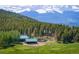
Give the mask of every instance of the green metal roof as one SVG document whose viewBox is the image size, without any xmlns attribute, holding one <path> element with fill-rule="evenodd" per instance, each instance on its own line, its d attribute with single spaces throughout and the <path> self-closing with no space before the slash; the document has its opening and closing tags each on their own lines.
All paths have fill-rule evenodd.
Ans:
<svg viewBox="0 0 79 59">
<path fill-rule="evenodd" d="M 30 37 L 26 35 L 22 35 L 21 34 L 20 39 L 28 39 Z"/>
<path fill-rule="evenodd" d="M 36 38 L 28 38 L 30 39 L 25 39 L 26 42 L 37 42 L 38 39 Z"/>
</svg>

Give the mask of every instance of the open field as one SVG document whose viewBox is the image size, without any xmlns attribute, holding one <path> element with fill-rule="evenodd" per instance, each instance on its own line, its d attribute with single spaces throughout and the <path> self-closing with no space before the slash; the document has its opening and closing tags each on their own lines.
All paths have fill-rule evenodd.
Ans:
<svg viewBox="0 0 79 59">
<path fill-rule="evenodd" d="M 3 54 L 78 54 L 79 52 L 79 43 L 65 44 L 61 44 L 49 42 L 50 43 L 45 44 L 47 45 L 41 46 L 31 46 L 21 45 L 17 45 L 13 47 L 11 47 L 4 49 L 0 49 L 0 53 Z"/>
</svg>

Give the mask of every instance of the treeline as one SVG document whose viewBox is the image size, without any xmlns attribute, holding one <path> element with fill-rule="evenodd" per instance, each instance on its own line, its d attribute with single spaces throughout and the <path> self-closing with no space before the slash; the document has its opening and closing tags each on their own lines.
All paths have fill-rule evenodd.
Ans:
<svg viewBox="0 0 79 59">
<path fill-rule="evenodd" d="M 20 33 L 17 31 L 11 31 L 5 32 L 1 31 L 0 34 L 0 48 L 4 48 L 12 46 L 16 44 L 17 43 L 19 43 L 19 39 Z"/>
<path fill-rule="evenodd" d="M 57 39 L 60 39 L 58 41 L 62 42 L 63 43 L 70 43 L 79 42 L 79 28 L 76 28 L 72 27 L 68 29 L 64 29 L 62 32 L 60 29 L 60 33 L 57 34 L 59 35 Z"/>
<path fill-rule="evenodd" d="M 51 36 L 56 37 L 54 38 L 58 41 L 56 42 L 67 43 L 79 42 L 79 27 L 71 27 L 67 26 L 60 24 L 62 25 L 58 24 L 53 24 L 41 22 L 39 22 L 33 19 L 28 17 L 22 16 L 21 15 L 6 11 L 2 10 L 0 10 L 0 31 L 6 32 L 9 31 L 17 31 L 21 34 L 26 34 L 30 36 L 38 36 L 36 37 L 41 36 Z"/>
</svg>

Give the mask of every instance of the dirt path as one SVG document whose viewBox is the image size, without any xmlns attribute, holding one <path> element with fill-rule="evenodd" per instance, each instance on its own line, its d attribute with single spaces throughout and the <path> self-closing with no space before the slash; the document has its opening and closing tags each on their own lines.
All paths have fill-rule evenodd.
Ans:
<svg viewBox="0 0 79 59">
<path fill-rule="evenodd" d="M 42 46 L 47 44 L 47 42 L 39 42 L 36 44 L 31 44 L 23 43 L 23 45 L 34 46 Z"/>
</svg>

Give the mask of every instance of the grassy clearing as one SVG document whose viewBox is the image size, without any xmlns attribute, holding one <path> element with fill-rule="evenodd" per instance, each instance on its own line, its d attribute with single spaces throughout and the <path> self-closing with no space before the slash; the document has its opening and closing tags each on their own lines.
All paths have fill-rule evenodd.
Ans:
<svg viewBox="0 0 79 59">
<path fill-rule="evenodd" d="M 34 47 L 32 46 L 16 45 L 16 46 L 5 49 L 0 49 L 0 53 L 3 54 L 78 54 L 79 52 L 79 43 L 67 44 L 61 44 L 49 42 L 49 43 L 46 44 L 48 45 Z"/>
</svg>

